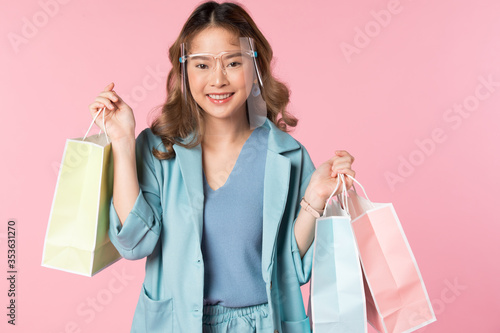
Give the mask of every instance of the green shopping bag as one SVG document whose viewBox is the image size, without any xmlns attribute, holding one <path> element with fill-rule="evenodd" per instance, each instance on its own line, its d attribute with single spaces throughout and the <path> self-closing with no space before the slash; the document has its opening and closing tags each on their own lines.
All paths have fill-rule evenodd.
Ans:
<svg viewBox="0 0 500 333">
<path fill-rule="evenodd" d="M 96 118 L 103 109 L 101 109 L 94 118 L 84 138 L 67 139 L 57 182 L 46 234 L 42 262 L 42 266 L 87 276 L 91 276 L 120 259 L 120 255 L 111 242 L 108 235 L 109 225 L 109 210 L 113 187 L 113 162 L 111 145 L 105 129 L 104 135 L 99 134 L 88 137 L 87 136 Z"/>
</svg>

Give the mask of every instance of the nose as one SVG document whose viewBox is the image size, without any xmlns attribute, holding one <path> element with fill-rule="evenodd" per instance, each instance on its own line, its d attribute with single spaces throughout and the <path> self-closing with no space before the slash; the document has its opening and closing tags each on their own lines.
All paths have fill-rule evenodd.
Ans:
<svg viewBox="0 0 500 333">
<path fill-rule="evenodd" d="M 215 57 L 215 61 L 214 72 L 220 70 L 218 69 L 222 70 L 223 74 L 225 75 L 227 74 L 226 69 L 223 64 L 221 57 Z"/>
<path fill-rule="evenodd" d="M 220 64 L 216 65 L 214 70 L 210 75 L 210 82 L 211 86 L 220 87 L 224 86 L 228 84 L 229 84 L 226 73 L 225 69 L 222 65 L 221 61 Z"/>
</svg>

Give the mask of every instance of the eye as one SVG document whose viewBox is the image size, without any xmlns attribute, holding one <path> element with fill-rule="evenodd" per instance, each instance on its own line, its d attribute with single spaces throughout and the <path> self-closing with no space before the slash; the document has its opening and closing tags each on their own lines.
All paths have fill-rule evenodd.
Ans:
<svg viewBox="0 0 500 333">
<path fill-rule="evenodd" d="M 234 67 L 232 68 L 237 67 L 238 67 L 242 64 L 239 62 L 234 61 L 230 63 L 229 63 L 227 67 Z"/>
<path fill-rule="evenodd" d="M 201 69 L 208 69 L 208 66 L 206 64 L 200 63 L 198 64 L 196 64 L 195 67 Z"/>
</svg>

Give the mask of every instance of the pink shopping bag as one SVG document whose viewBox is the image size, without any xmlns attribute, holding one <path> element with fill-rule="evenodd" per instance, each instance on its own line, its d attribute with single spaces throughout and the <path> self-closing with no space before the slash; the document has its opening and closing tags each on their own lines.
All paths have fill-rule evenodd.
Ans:
<svg viewBox="0 0 500 333">
<path fill-rule="evenodd" d="M 367 318 L 369 322 L 377 331 L 390 333 L 410 332 L 434 322 L 436 318 L 417 264 L 392 203 L 374 203 L 369 200 L 362 185 L 352 177 L 348 175 L 363 189 L 366 199 L 358 195 L 354 186 L 347 193 L 347 203 L 349 212 L 351 216 L 351 224 L 358 246 L 360 258 L 363 270 L 366 302 L 367 306 Z"/>
</svg>

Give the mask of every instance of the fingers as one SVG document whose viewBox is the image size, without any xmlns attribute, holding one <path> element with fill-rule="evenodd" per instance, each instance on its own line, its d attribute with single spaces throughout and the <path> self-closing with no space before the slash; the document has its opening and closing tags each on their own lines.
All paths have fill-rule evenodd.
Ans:
<svg viewBox="0 0 500 333">
<path fill-rule="evenodd" d="M 332 177 L 336 177 L 339 173 L 345 173 L 344 170 L 352 170 L 351 167 L 352 167 L 351 163 L 347 162 L 345 163 L 340 163 L 333 165 L 332 166 L 332 171 L 331 173 Z M 355 176 L 353 175 L 352 175 L 353 177 Z"/>
<path fill-rule="evenodd" d="M 342 169 L 335 168 L 331 173 L 331 174 L 333 178 L 337 177 L 339 173 L 345 173 L 340 170 L 345 170 L 349 168 L 340 168 Z"/>
<path fill-rule="evenodd" d="M 356 173 L 354 170 L 350 169 L 341 169 L 337 172 L 345 175 L 349 175 L 355 178 Z M 349 190 L 352 186 L 354 181 L 349 177 L 348 176 L 344 176 L 344 180 L 346 184 L 346 189 Z"/>
<path fill-rule="evenodd" d="M 117 92 L 111 91 L 103 91 L 95 100 L 95 101 L 100 103 L 102 106 L 107 108 L 110 110 L 114 110 L 118 108 L 117 106 L 122 102 L 122 101 L 116 93 Z"/>
<path fill-rule="evenodd" d="M 113 111 L 118 109 L 114 103 L 120 103 L 121 100 L 113 89 L 115 84 L 112 82 L 106 86 L 102 92 L 98 95 L 93 103 L 89 105 L 90 112 L 93 119 L 95 118 L 95 122 L 102 130 L 103 126 L 103 117 L 107 122 L 107 119 L 113 115 Z M 98 112 L 102 109 L 101 113 Z M 95 116 L 99 113 L 98 117 Z"/>
<path fill-rule="evenodd" d="M 111 83 L 107 85 L 104 89 L 104 91 L 112 91 L 114 87 L 114 83 L 112 81 Z"/>
<path fill-rule="evenodd" d="M 344 150 L 337 150 L 336 152 L 336 156 L 332 157 L 329 161 L 332 162 L 331 168 L 332 172 L 332 176 L 335 177 L 337 173 L 336 174 L 336 170 L 343 169 L 349 169 L 354 161 L 354 157 Z"/>
<path fill-rule="evenodd" d="M 95 119 L 95 123 L 100 127 L 100 124 L 102 124 L 103 114 L 105 119 L 107 119 L 111 116 L 111 112 L 103 105 L 97 102 L 93 102 L 89 107 L 91 114 L 92 119 L 96 118 Z"/>
<path fill-rule="evenodd" d="M 100 110 L 106 107 L 102 104 L 98 102 L 95 102 L 89 105 L 90 114 L 93 119 L 99 111 Z M 108 116 L 109 112 L 110 111 L 106 110 L 106 117 Z M 103 110 L 100 115 L 101 115 L 99 118 L 102 118 L 102 114 Z"/>
<path fill-rule="evenodd" d="M 334 156 L 327 161 L 331 166 L 331 177 L 336 178 L 340 172 L 340 174 L 349 175 L 355 178 L 356 173 L 351 168 L 352 164 L 354 161 L 354 157 L 345 150 L 336 150 Z M 351 188 L 354 181 L 350 177 L 346 176 L 344 178 L 346 185 L 347 191 Z M 337 178 L 337 182 L 341 179 Z"/>
<path fill-rule="evenodd" d="M 353 156 L 350 154 L 345 150 L 337 150 L 336 153 L 336 155 L 343 157 L 349 157 L 351 159 L 351 163 L 353 163 L 355 159 L 354 156 Z"/>
<path fill-rule="evenodd" d="M 356 172 L 353 170 L 349 168 L 344 168 L 346 169 L 339 169 L 338 172 L 339 173 L 346 175 L 349 175 L 355 178 Z M 346 179 L 353 181 L 348 177 L 347 176 L 343 178 Z"/>
<path fill-rule="evenodd" d="M 337 150 L 336 152 L 335 150 L 335 155 L 327 161 L 332 162 L 333 162 L 337 160 L 343 160 L 350 161 L 350 163 L 353 163 L 355 159 L 353 156 L 346 151 L 344 150 Z"/>
<path fill-rule="evenodd" d="M 101 109 L 105 107 L 106 106 L 99 102 L 93 102 L 93 103 L 89 105 L 90 112 L 93 117 L 97 111 L 98 112 Z"/>
<path fill-rule="evenodd" d="M 348 161 L 345 161 L 338 160 L 334 161 L 331 167 L 332 173 L 332 177 L 336 177 L 340 170 L 347 170 L 351 169 L 352 163 Z"/>
<path fill-rule="evenodd" d="M 99 97 L 96 97 L 95 102 L 100 103 L 98 104 L 103 105 L 100 107 L 105 107 L 109 110 L 113 110 L 115 109 L 115 105 L 114 104 L 109 98 L 101 96 L 97 96 Z"/>
<path fill-rule="evenodd" d="M 92 115 L 96 112 L 101 108 L 105 107 L 109 110 L 111 110 L 115 108 L 115 107 L 112 102 L 118 102 L 119 100 L 118 96 L 116 94 L 113 90 L 114 86 L 113 82 L 109 83 L 104 89 L 98 96 L 95 100 L 95 102 L 89 105 L 89 108 Z"/>
</svg>

